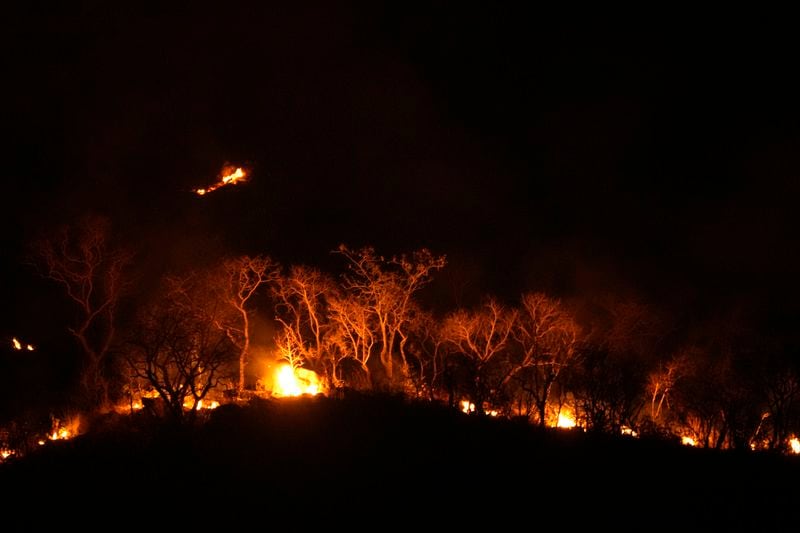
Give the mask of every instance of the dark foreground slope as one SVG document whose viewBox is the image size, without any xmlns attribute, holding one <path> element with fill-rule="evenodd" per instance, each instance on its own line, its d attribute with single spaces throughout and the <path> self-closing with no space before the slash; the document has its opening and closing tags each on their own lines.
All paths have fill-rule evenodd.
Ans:
<svg viewBox="0 0 800 533">
<path fill-rule="evenodd" d="M 2 516 L 6 524 L 33 524 L 37 530 L 48 522 L 77 521 L 91 529 L 120 526 L 165 529 L 169 524 L 242 526 L 248 524 L 270 529 L 288 520 L 305 530 L 318 522 L 331 527 L 387 528 L 391 526 L 498 526 L 517 524 L 533 530 L 558 521 L 565 526 L 608 525 L 631 529 L 710 526 L 764 527 L 795 524 L 800 464 L 795 458 L 758 454 L 715 453 L 659 442 L 591 436 L 579 432 L 541 431 L 522 423 L 472 417 L 430 404 L 411 404 L 395 398 L 351 397 L 339 400 L 321 398 L 255 402 L 246 407 L 222 406 L 203 426 L 193 430 L 158 427 L 143 418 L 127 418 L 96 425 L 89 434 L 59 446 L 51 446 L 0 469 L 0 487 L 4 493 Z"/>
</svg>

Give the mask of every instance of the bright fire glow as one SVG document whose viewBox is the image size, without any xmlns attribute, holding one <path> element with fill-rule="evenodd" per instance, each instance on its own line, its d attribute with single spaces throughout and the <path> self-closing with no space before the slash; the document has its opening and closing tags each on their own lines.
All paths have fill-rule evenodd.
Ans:
<svg viewBox="0 0 800 533">
<path fill-rule="evenodd" d="M 558 420 L 556 426 L 560 428 L 573 428 L 577 426 L 577 423 L 574 417 L 568 413 L 562 412 L 558 416 Z"/>
<path fill-rule="evenodd" d="M 321 384 L 318 376 L 315 372 L 301 368 L 294 369 L 290 364 L 283 364 L 276 370 L 273 390 L 273 394 L 277 396 L 298 396 L 306 394 L 315 395 L 322 392 Z"/>
<path fill-rule="evenodd" d="M 27 350 L 28 351 L 34 351 L 35 347 L 31 344 L 24 344 L 15 337 L 13 338 L 12 339 L 12 345 L 13 349 L 19 351 L 23 350 L 23 348 Z"/>
<path fill-rule="evenodd" d="M 0 460 L 4 460 L 11 456 L 15 454 L 14 450 L 7 449 L 3 448 L 5 449 L 0 449 Z"/>
<path fill-rule="evenodd" d="M 460 405 L 462 412 L 469 414 L 475 411 L 475 405 L 467 400 L 461 400 Z"/>
<path fill-rule="evenodd" d="M 684 445 L 691 446 L 696 446 L 696 441 L 691 437 L 687 436 L 683 436 L 681 439 L 681 443 Z"/>
<path fill-rule="evenodd" d="M 234 185 L 240 182 L 246 181 L 247 177 L 247 173 L 242 167 L 225 166 L 222 171 L 218 182 L 205 188 L 200 188 L 193 190 L 197 195 L 202 196 L 222 187 L 228 185 Z"/>
<path fill-rule="evenodd" d="M 794 454 L 800 454 L 800 439 L 796 438 L 789 439 L 791 440 L 789 441 L 791 449 Z"/>
<path fill-rule="evenodd" d="M 47 438 L 52 441 L 61 440 L 67 440 L 75 437 L 78 433 L 80 422 L 79 418 L 76 417 L 64 423 L 57 420 L 54 421 L 53 429 Z"/>
<path fill-rule="evenodd" d="M 216 401 L 209 401 L 204 399 L 200 399 L 197 403 L 197 410 L 205 409 L 210 410 L 216 409 L 220 404 Z M 183 407 L 187 409 L 192 409 L 194 403 L 192 397 L 189 397 L 184 400 Z"/>
</svg>

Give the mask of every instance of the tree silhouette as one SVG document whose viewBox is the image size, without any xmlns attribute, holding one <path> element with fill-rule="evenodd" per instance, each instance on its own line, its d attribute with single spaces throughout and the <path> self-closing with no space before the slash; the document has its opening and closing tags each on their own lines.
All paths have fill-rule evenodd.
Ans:
<svg viewBox="0 0 800 533">
<path fill-rule="evenodd" d="M 110 401 L 112 383 L 108 372 L 112 370 L 111 351 L 117 332 L 117 309 L 125 288 L 124 269 L 133 255 L 123 249 L 112 245 L 110 221 L 102 216 L 86 216 L 73 225 L 63 226 L 52 234 L 36 242 L 32 247 L 32 259 L 36 267 L 43 276 L 60 284 L 69 299 L 76 305 L 76 321 L 68 329 L 80 346 L 83 356 L 80 378 L 83 399 L 87 406 L 95 408 L 107 405 Z"/>
<path fill-rule="evenodd" d="M 522 356 L 514 371 L 522 389 L 532 395 L 537 409 L 539 426 L 544 426 L 546 422 L 546 412 L 551 391 L 563 370 L 574 364 L 579 352 L 580 331 L 579 326 L 558 300 L 552 299 L 541 293 L 527 293 L 522 296 L 522 304 L 513 331 L 513 335 L 519 345 Z"/>
<path fill-rule="evenodd" d="M 181 277 L 173 277 L 165 280 L 164 288 L 156 299 L 140 316 L 128 356 L 129 362 L 136 377 L 146 380 L 162 399 L 171 418 L 176 421 L 194 419 L 201 400 L 218 384 L 235 357 L 236 349 L 226 332 L 217 325 L 230 319 L 230 307 L 213 292 L 201 276 L 194 274 Z"/>
<path fill-rule="evenodd" d="M 483 413 L 485 401 L 496 406 L 501 400 L 501 388 L 513 370 L 509 357 L 508 348 L 510 338 L 517 316 L 516 311 L 510 310 L 489 297 L 481 307 L 473 311 L 461 310 L 454 312 L 446 318 L 443 327 L 443 335 L 454 356 L 461 358 L 471 373 L 471 382 L 468 389 L 468 393 L 477 413 Z"/>
</svg>

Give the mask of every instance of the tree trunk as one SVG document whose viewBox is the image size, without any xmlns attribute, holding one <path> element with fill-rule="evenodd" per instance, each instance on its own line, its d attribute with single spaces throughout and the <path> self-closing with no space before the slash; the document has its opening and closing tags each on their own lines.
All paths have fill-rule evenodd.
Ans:
<svg viewBox="0 0 800 533">
<path fill-rule="evenodd" d="M 237 395 L 241 396 L 245 387 L 245 370 L 250 341 L 249 334 L 249 319 L 246 311 L 243 307 L 240 311 L 243 318 L 243 344 L 239 359 L 239 376 L 237 390 Z"/>
</svg>

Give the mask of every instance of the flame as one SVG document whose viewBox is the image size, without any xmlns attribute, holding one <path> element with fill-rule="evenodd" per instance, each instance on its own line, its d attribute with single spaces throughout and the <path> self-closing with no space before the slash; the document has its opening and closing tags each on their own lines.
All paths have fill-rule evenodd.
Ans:
<svg viewBox="0 0 800 533">
<path fill-rule="evenodd" d="M 16 452 L 13 450 L 5 448 L 1 449 L 0 450 L 0 461 L 6 460 L 9 456 L 15 455 Z"/>
<path fill-rule="evenodd" d="M 227 166 L 222 169 L 221 176 L 218 182 L 206 188 L 193 189 L 197 195 L 202 196 L 214 191 L 215 190 L 227 185 L 233 185 L 247 180 L 247 173 L 244 169 L 240 167 Z"/>
<path fill-rule="evenodd" d="M 54 419 L 53 428 L 51 432 L 47 437 L 50 441 L 63 440 L 67 440 L 75 437 L 78 433 L 80 425 L 80 419 L 76 417 L 62 424 L 58 419 Z"/>
<path fill-rule="evenodd" d="M 791 449 L 792 453 L 796 454 L 800 454 L 800 440 L 796 437 L 792 437 L 789 442 Z"/>
<path fill-rule="evenodd" d="M 28 351 L 34 351 L 35 349 L 32 344 L 24 344 L 19 340 L 15 336 L 12 339 L 12 346 L 14 350 L 20 351 L 24 348 Z"/>
<path fill-rule="evenodd" d="M 475 405 L 467 400 L 462 400 L 460 403 L 461 411 L 468 414 L 474 412 L 475 410 Z"/>
<path fill-rule="evenodd" d="M 322 392 L 322 385 L 318 375 L 314 372 L 310 370 L 301 368 L 294 368 L 289 364 L 283 364 L 276 370 L 273 390 L 273 394 L 277 396 L 298 396 L 306 394 L 311 395 L 315 395 Z"/>
<path fill-rule="evenodd" d="M 693 446 L 693 447 L 697 445 L 695 440 L 691 437 L 687 436 L 682 436 L 681 439 L 681 444 L 689 446 Z"/>
<path fill-rule="evenodd" d="M 557 419 L 556 427 L 563 428 L 573 428 L 577 426 L 577 422 L 572 414 L 567 412 L 560 412 Z"/>
<path fill-rule="evenodd" d="M 201 409 L 211 410 L 215 409 L 219 406 L 219 402 L 215 401 L 206 401 L 205 399 L 201 399 L 197 401 L 197 410 L 203 410 Z M 186 409 L 192 409 L 193 405 L 194 405 L 192 397 L 188 397 L 184 400 L 183 407 Z"/>
</svg>

